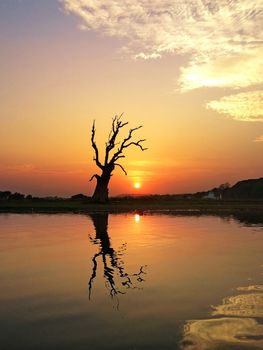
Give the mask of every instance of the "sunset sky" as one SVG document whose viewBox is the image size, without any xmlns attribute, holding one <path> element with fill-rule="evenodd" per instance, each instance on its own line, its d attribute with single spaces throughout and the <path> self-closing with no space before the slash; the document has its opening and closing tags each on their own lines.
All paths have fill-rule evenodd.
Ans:
<svg viewBox="0 0 263 350">
<path fill-rule="evenodd" d="M 120 169 L 116 169 L 110 185 L 110 194 L 137 193 L 179 193 L 206 190 L 226 182 L 233 184 L 242 179 L 263 177 L 263 0 L 28 0 L 0 0 L 0 190 L 18 191 L 26 194 L 70 196 L 77 193 L 92 194 L 95 183 L 89 182 L 89 178 L 96 172 L 90 140 L 92 121 L 96 120 L 97 142 L 102 150 L 108 135 L 113 115 L 124 112 L 123 119 L 129 121 L 130 128 L 143 124 L 135 138 L 146 138 L 147 151 L 143 152 L 136 148 L 130 149 L 121 163 L 129 173 L 126 177 Z"/>
</svg>

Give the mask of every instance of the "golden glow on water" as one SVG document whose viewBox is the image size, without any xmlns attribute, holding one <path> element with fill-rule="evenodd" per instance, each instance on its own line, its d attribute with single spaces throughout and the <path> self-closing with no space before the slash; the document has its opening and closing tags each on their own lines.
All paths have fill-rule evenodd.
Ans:
<svg viewBox="0 0 263 350">
<path fill-rule="evenodd" d="M 138 223 L 140 222 L 140 215 L 139 214 L 135 214 L 134 217 L 135 222 Z"/>
<path fill-rule="evenodd" d="M 259 285 L 255 286 L 251 285 L 246 287 L 238 287 L 237 290 L 248 291 L 248 294 L 235 295 L 224 299 L 221 305 L 216 306 L 211 314 L 220 318 L 207 319 L 188 321 L 185 326 L 184 335 L 182 343 L 182 349 L 196 350 L 217 349 L 219 344 L 226 349 L 231 349 L 231 346 L 246 346 L 246 349 L 258 349 L 263 347 L 263 327 L 262 323 L 258 322 L 263 316 L 263 286 Z M 261 290 L 261 293 L 256 292 Z"/>
<path fill-rule="evenodd" d="M 257 322 L 257 320 L 250 318 L 238 318 L 232 317 L 230 318 L 207 319 L 201 320 L 191 321 L 186 324 L 184 336 L 181 348 L 183 350 L 214 350 L 218 349 L 231 350 L 237 348 L 237 346 L 241 346 L 248 350 L 257 349 L 261 349 L 263 345 L 263 325 Z"/>
<path fill-rule="evenodd" d="M 253 292 L 255 293 L 242 294 L 234 296 L 229 297 L 224 299 L 222 305 L 216 306 L 213 315 L 235 316 L 238 317 L 259 317 L 263 318 L 263 292 L 259 293 Z M 262 285 L 261 290 L 262 292 Z"/>
</svg>

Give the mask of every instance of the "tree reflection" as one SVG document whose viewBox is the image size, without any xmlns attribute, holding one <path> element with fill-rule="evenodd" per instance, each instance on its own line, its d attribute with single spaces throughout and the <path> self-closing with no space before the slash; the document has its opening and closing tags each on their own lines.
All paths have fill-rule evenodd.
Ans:
<svg viewBox="0 0 263 350">
<path fill-rule="evenodd" d="M 92 257 L 92 273 L 88 283 L 89 294 L 89 298 L 91 298 L 91 294 L 94 281 L 97 275 L 97 270 L 100 257 L 101 258 L 103 269 L 103 276 L 105 280 L 107 289 L 109 290 L 109 293 L 112 298 L 117 298 L 118 294 L 125 294 L 127 289 L 139 289 L 138 285 L 144 282 L 145 270 L 146 266 L 140 266 L 140 267 L 137 273 L 130 274 L 126 271 L 123 259 L 122 258 L 126 249 L 127 244 L 125 242 L 118 250 L 112 249 L 110 238 L 108 234 L 108 213 L 102 213 L 98 214 L 89 214 L 92 220 L 95 230 L 95 238 L 89 237 L 91 242 L 99 247 L 98 252 Z"/>
<path fill-rule="evenodd" d="M 263 216 L 261 212 L 257 213 L 250 212 L 246 213 L 238 213 L 233 215 L 234 220 L 235 219 L 245 226 L 252 226 L 257 227 L 255 226 L 262 227 L 263 225 Z"/>
</svg>

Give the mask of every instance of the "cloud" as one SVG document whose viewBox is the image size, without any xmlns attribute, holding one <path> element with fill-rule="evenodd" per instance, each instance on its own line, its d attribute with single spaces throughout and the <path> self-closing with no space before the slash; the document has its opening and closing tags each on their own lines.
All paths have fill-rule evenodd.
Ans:
<svg viewBox="0 0 263 350">
<path fill-rule="evenodd" d="M 207 104 L 207 108 L 213 109 L 214 110 L 221 114 L 227 114 L 233 117 L 233 119 L 243 121 L 263 121 L 263 91 L 255 91 L 251 92 L 245 92 L 223 97 L 221 99 L 212 101 Z"/>
<path fill-rule="evenodd" d="M 231 54 L 221 57 L 215 57 L 214 59 L 204 63 L 196 61 L 181 69 L 180 86 L 183 91 L 190 90 L 202 87 L 224 87 L 236 89 L 241 88 L 245 88 L 256 85 L 259 85 L 263 83 L 263 47 L 261 48 L 255 48 L 249 52 L 249 51 L 238 54 Z"/>
<path fill-rule="evenodd" d="M 208 62 L 211 58 L 242 53 L 246 51 L 251 52 L 262 45 L 262 34 L 263 6 L 261 0 L 215 0 L 211 1 L 206 0 L 113 0 L 61 0 L 66 10 L 82 18 L 82 28 L 95 31 L 107 36 L 125 38 L 127 45 L 133 53 L 148 56 L 161 55 L 165 53 L 185 53 L 190 54 L 196 59 L 203 62 Z"/>
<path fill-rule="evenodd" d="M 123 0 L 60 0 L 63 4 L 66 11 L 74 14 L 81 18 L 81 29 L 91 30 L 105 36 L 121 38 L 123 52 L 136 59 L 156 59 L 168 54 L 175 56 L 175 65 L 177 55 L 186 55 L 187 61 L 181 69 L 181 73 L 178 83 L 181 90 L 186 91 L 204 87 L 225 87 L 235 89 L 247 88 L 256 85 L 263 84 L 263 4 L 262 0 Z M 224 108 L 219 108 L 213 100 L 210 104 L 223 113 L 227 112 L 226 103 L 232 107 L 231 101 L 241 98 L 245 98 L 241 95 L 237 95 L 235 99 L 231 95 L 224 102 Z M 251 109 L 252 101 L 246 109 L 250 112 L 245 120 L 255 119 Z M 254 97 L 254 94 L 246 96 Z M 233 113 L 232 108 L 229 114 Z"/>
<path fill-rule="evenodd" d="M 147 54 L 146 54 L 142 52 L 140 53 L 135 55 L 134 58 L 136 59 L 140 58 L 146 60 L 150 59 L 154 59 L 161 58 L 161 55 L 157 53 Z"/>
<path fill-rule="evenodd" d="M 253 141 L 256 142 L 263 142 L 263 135 L 259 136 Z"/>
</svg>

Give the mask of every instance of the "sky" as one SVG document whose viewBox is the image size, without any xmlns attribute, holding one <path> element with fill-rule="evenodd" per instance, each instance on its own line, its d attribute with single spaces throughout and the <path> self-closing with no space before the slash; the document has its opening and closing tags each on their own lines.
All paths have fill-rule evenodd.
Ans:
<svg viewBox="0 0 263 350">
<path fill-rule="evenodd" d="M 226 182 L 233 184 L 242 179 L 263 177 L 263 171 L 263 0 L 59 0 L 0 0 L 0 190 L 8 190 L 43 196 L 55 195 L 68 196 L 78 193 L 92 194 L 96 182 L 89 182 L 90 177 L 98 171 L 93 161 L 93 152 L 90 139 L 92 123 L 96 119 L 96 140 L 102 156 L 114 115 L 124 113 L 123 120 L 130 123 L 120 136 L 120 140 L 128 134 L 129 127 L 144 126 L 134 134 L 135 140 L 145 138 L 146 152 L 134 147 L 127 150 L 127 156 L 121 163 L 127 171 L 127 177 L 119 167 L 115 169 L 110 185 L 110 195 L 133 193 L 186 193 L 207 190 Z"/>
</svg>

